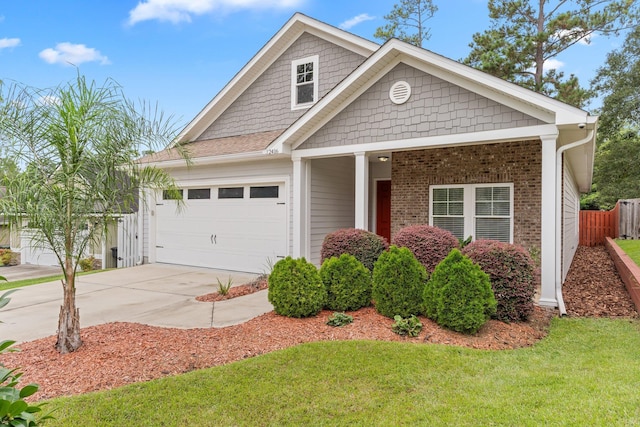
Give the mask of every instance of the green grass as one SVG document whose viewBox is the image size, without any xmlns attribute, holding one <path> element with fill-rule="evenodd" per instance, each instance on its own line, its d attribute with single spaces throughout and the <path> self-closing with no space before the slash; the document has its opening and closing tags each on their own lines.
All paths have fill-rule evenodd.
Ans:
<svg viewBox="0 0 640 427">
<path fill-rule="evenodd" d="M 58 275 L 55 275 L 36 278 L 27 279 L 5 282 L 0 280 L 0 291 L 23 287 L 33 285 L 55 281 L 61 280 L 63 278 L 62 274 Z M 84 272 L 78 272 L 77 276 L 89 275 L 111 270 L 112 269 L 107 269 L 103 270 L 95 270 Z"/>
<path fill-rule="evenodd" d="M 534 347 L 509 351 L 486 351 L 439 345 L 365 341 L 311 343 L 222 366 L 109 391 L 52 400 L 47 408 L 55 408 L 57 420 L 46 425 L 57 426 L 81 425 L 104 426 L 138 425 L 155 426 L 299 425 L 304 426 L 338 425 L 375 426 L 428 425 L 485 426 L 489 425 L 528 426 L 640 425 L 640 324 L 637 320 L 582 319 L 554 319 L 549 336 Z"/>
<path fill-rule="evenodd" d="M 620 247 L 636 264 L 640 266 L 640 240 L 635 240 L 617 239 L 616 242 Z"/>
</svg>

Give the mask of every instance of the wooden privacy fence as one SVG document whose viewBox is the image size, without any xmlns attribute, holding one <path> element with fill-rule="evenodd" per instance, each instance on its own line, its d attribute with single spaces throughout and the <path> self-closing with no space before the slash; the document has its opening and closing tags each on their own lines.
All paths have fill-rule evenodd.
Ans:
<svg viewBox="0 0 640 427">
<path fill-rule="evenodd" d="M 579 240 L 579 245 L 590 246 L 604 245 L 605 237 L 618 238 L 619 220 L 620 204 L 618 203 L 615 208 L 609 211 L 595 211 L 581 210 L 579 219 L 580 223 L 579 228 L 580 233 Z"/>
<path fill-rule="evenodd" d="M 605 237 L 629 239 L 640 239 L 640 199 L 627 199 L 618 201 L 614 209 L 607 211 L 580 211 L 580 230 L 579 245 L 590 246 L 603 245 L 605 241 Z"/>
<path fill-rule="evenodd" d="M 619 208 L 619 237 L 625 239 L 640 239 L 640 199 L 619 200 L 615 208 Z"/>
</svg>

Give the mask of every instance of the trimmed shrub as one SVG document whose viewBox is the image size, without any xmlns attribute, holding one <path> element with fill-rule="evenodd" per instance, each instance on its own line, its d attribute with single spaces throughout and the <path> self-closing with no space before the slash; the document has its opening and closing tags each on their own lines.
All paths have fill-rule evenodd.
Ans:
<svg viewBox="0 0 640 427">
<path fill-rule="evenodd" d="M 491 287 L 488 275 L 482 271 L 480 267 L 465 256 L 457 249 L 453 249 L 450 253 L 435 269 L 424 290 L 424 302 L 425 314 L 440 325 L 458 332 L 473 334 L 478 331 L 495 312 L 496 308 L 496 302 Z"/>
<path fill-rule="evenodd" d="M 289 317 L 306 317 L 315 315 L 321 311 L 326 299 L 326 290 L 320 278 L 317 268 L 304 258 L 294 259 L 290 256 L 277 262 L 274 266 L 268 280 L 268 299 L 274 307 L 274 311 L 278 314 Z"/>
<path fill-rule="evenodd" d="M 0 266 L 7 266 L 11 264 L 12 256 L 12 251 L 9 249 L 0 249 Z"/>
<path fill-rule="evenodd" d="M 465 247 L 462 252 L 469 257 L 476 263 L 489 275 L 492 287 L 497 303 L 496 319 L 506 322 L 526 320 L 532 312 L 534 307 L 535 281 L 534 277 L 535 261 L 522 246 L 489 240 L 478 240 Z"/>
<path fill-rule="evenodd" d="M 370 305 L 371 299 L 371 273 L 364 265 L 353 256 L 349 254 L 342 254 L 339 258 L 333 257 L 324 261 L 320 270 L 320 276 L 327 292 L 327 296 L 325 307 L 330 310 L 339 311 L 352 311 Z"/>
<path fill-rule="evenodd" d="M 364 230 L 353 228 L 347 228 L 345 229 L 340 229 L 326 235 L 321 248 L 321 263 L 332 257 L 338 257 L 345 253 L 352 255 L 366 267 L 371 273 L 374 264 L 382 252 L 388 249 L 388 242 L 382 237 L 374 233 Z"/>
<path fill-rule="evenodd" d="M 391 246 L 389 251 L 382 253 L 374 266 L 373 274 L 372 297 L 375 303 L 375 308 L 380 314 L 392 318 L 397 315 L 404 318 L 421 313 L 421 303 L 423 291 L 428 277 L 426 270 L 415 258 L 409 249 Z"/>
<path fill-rule="evenodd" d="M 453 249 L 459 247 L 459 241 L 450 231 L 427 225 L 415 225 L 402 228 L 393 237 L 392 244 L 401 247 L 407 247 L 414 255 L 417 260 L 426 268 L 427 272 L 431 273 L 439 262 L 441 262 L 449 253 Z"/>
</svg>

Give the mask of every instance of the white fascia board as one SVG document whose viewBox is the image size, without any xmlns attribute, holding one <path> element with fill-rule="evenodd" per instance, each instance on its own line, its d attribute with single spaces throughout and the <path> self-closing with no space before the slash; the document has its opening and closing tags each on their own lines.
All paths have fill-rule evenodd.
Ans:
<svg viewBox="0 0 640 427">
<path fill-rule="evenodd" d="M 458 134 L 436 136 L 377 142 L 362 144 L 356 144 L 299 150 L 293 151 L 291 160 L 311 158 L 331 157 L 343 155 L 352 155 L 356 152 L 364 152 L 403 151 L 426 148 L 436 148 L 463 145 L 473 145 L 505 142 L 512 141 L 535 140 L 539 139 L 541 135 L 557 135 L 559 129 L 554 125 L 540 125 L 526 127 Z"/>
<path fill-rule="evenodd" d="M 212 122 L 242 93 L 285 51 L 293 44 L 301 34 L 305 31 L 366 57 L 378 49 L 380 45 L 299 13 L 296 13 L 263 47 L 205 107 L 184 129 L 177 138 L 175 142 L 186 142 L 196 134 L 200 134 Z M 207 122 L 199 126 L 206 118 Z"/>
</svg>

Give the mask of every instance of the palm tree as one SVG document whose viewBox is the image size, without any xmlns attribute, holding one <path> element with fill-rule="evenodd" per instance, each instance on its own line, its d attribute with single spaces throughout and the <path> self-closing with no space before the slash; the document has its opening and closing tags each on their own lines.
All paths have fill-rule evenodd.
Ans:
<svg viewBox="0 0 640 427">
<path fill-rule="evenodd" d="M 6 194 L 0 201 L 0 210 L 17 229 L 27 226 L 37 230 L 33 238 L 33 244 L 53 251 L 63 272 L 63 301 L 60 309 L 56 348 L 61 353 L 72 352 L 81 346 L 79 314 L 75 301 L 77 264 L 88 246 L 105 235 L 108 226 L 121 214 L 137 209 L 139 191 L 149 189 L 174 188 L 173 179 L 162 170 L 135 162 L 139 154 L 149 149 L 164 148 L 176 135 L 175 121 L 145 104 L 138 106 L 125 98 L 120 87 L 112 79 L 99 86 L 79 74 L 75 80 L 51 90 L 40 90 L 15 84 L 0 91 L 0 137 L 17 164 L 26 165 L 26 170 L 8 181 Z"/>
</svg>

